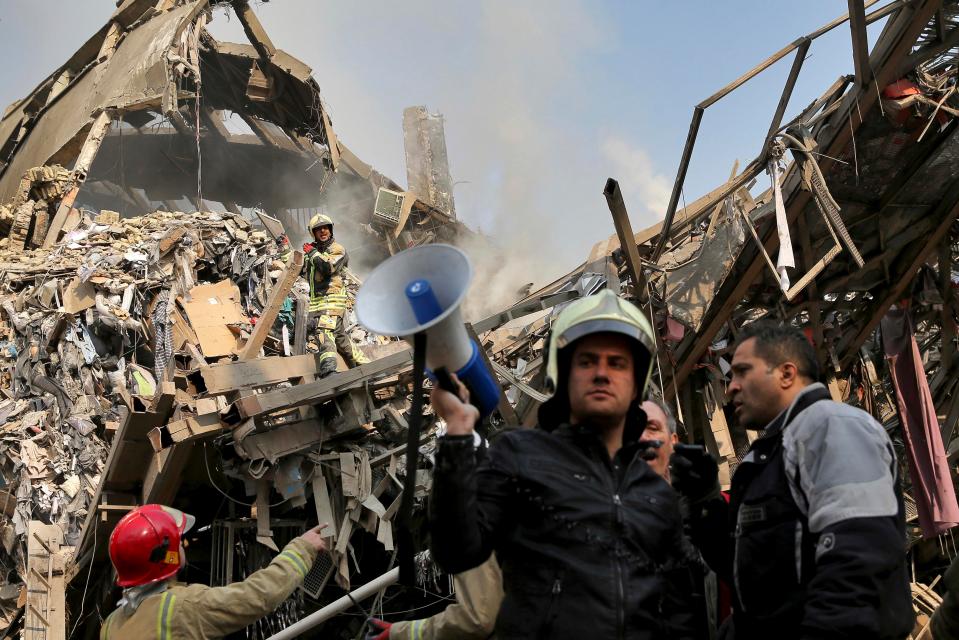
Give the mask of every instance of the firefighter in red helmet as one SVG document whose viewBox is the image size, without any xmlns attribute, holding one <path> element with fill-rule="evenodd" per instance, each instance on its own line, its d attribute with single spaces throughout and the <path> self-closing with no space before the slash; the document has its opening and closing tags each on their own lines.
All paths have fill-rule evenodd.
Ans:
<svg viewBox="0 0 959 640">
<path fill-rule="evenodd" d="M 182 537 L 195 524 L 192 516 L 163 505 L 149 504 L 133 510 L 120 520 L 110 537 L 109 553 L 117 574 L 117 583 L 124 591 L 117 609 L 106 618 L 100 632 L 101 640 L 130 638 L 168 640 L 185 638 L 200 640 L 219 638 L 242 629 L 275 609 L 301 584 L 318 554 L 327 550 L 321 532 L 327 525 L 321 524 L 290 542 L 268 566 L 252 574 L 244 581 L 221 587 L 174 583 L 173 579 L 186 560 Z"/>
</svg>

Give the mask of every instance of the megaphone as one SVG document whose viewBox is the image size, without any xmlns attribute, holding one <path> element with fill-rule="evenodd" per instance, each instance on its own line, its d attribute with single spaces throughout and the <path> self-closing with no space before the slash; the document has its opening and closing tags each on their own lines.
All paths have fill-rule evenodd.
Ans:
<svg viewBox="0 0 959 640">
<path fill-rule="evenodd" d="M 472 277 L 472 267 L 466 254 L 451 245 L 431 244 L 405 250 L 384 261 L 367 277 L 357 293 L 355 309 L 359 322 L 369 331 L 382 335 L 402 337 L 411 341 L 415 334 L 425 332 L 427 337 L 426 362 L 428 370 L 435 373 L 454 372 L 470 391 L 470 399 L 484 417 L 490 414 L 499 402 L 500 387 L 478 352 L 480 348 L 469 336 L 462 321 L 460 309 Z"/>
</svg>

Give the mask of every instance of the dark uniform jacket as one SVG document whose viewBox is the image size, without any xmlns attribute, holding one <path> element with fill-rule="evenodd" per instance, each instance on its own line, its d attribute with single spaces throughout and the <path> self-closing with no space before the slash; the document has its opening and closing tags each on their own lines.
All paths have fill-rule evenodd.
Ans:
<svg viewBox="0 0 959 640">
<path fill-rule="evenodd" d="M 882 639 L 905 638 L 913 627 L 913 613 L 905 560 L 904 512 L 893 447 L 884 429 L 869 414 L 845 404 L 833 402 L 823 384 L 807 386 L 788 409 L 778 416 L 752 445 L 733 476 L 729 505 L 719 498 L 691 510 L 691 534 L 709 565 L 734 589 L 734 614 L 722 637 L 738 639 L 861 638 Z"/>
<path fill-rule="evenodd" d="M 629 435 L 613 461 L 591 427 L 563 425 L 550 432 L 540 428 L 503 433 L 491 446 L 487 459 L 476 465 L 472 436 L 441 438 L 436 460 L 431 509 L 432 555 L 444 570 L 456 574 L 481 564 L 494 549 L 503 570 L 505 597 L 496 622 L 495 635 L 499 640 L 514 638 L 619 638 L 642 639 L 691 637 L 691 564 L 689 547 L 684 543 L 676 493 L 640 458 L 636 432 Z"/>
</svg>

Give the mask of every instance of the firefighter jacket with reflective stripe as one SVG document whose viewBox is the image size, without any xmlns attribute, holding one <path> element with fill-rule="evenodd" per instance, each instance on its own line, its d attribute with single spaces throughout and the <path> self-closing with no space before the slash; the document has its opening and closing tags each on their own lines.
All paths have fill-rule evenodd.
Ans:
<svg viewBox="0 0 959 640">
<path fill-rule="evenodd" d="M 456 601 L 441 612 L 429 618 L 395 623 L 390 628 L 389 640 L 484 640 L 491 637 L 496 619 L 503 597 L 502 574 L 494 555 L 475 568 L 453 576 L 453 581 Z"/>
<path fill-rule="evenodd" d="M 343 246 L 332 241 L 323 250 L 318 246 L 306 256 L 304 268 L 310 288 L 310 297 L 309 312 L 321 312 L 328 315 L 341 316 L 345 314 L 348 303 L 347 292 L 344 279 L 341 273 L 342 269 L 348 265 L 348 254 Z"/>
<path fill-rule="evenodd" d="M 639 428 L 627 426 L 623 446 L 613 459 L 593 427 L 563 424 L 548 431 L 542 428 L 506 431 L 493 442 L 484 461 L 477 463 L 472 436 L 445 436 L 439 439 L 430 508 L 431 548 L 436 562 L 449 573 L 460 573 L 483 563 L 494 549 L 502 570 L 505 596 L 494 628 L 497 640 L 539 638 L 616 638 L 625 640 L 682 639 L 695 637 L 692 621 L 693 570 L 701 572 L 683 538 L 678 499 L 672 488 L 640 458 Z"/>
<path fill-rule="evenodd" d="M 297 538 L 288 544 L 272 561 L 268 566 L 252 574 L 244 581 L 220 587 L 171 583 L 168 589 L 143 600 L 132 614 L 127 614 L 123 608 L 116 610 L 105 620 L 100 633 L 100 640 L 212 640 L 240 630 L 273 611 L 300 585 L 316 558 L 316 549 L 304 540 Z"/>
<path fill-rule="evenodd" d="M 807 386 L 751 445 L 732 478 L 729 505 L 719 498 L 690 509 L 692 537 L 709 565 L 733 588 L 734 612 L 723 637 L 736 640 L 854 638 L 905 639 L 914 624 L 904 550 L 906 546 L 903 503 L 897 480 L 897 464 L 891 441 L 882 426 L 866 413 L 848 405 L 832 401 L 826 388 L 819 383 Z"/>
</svg>

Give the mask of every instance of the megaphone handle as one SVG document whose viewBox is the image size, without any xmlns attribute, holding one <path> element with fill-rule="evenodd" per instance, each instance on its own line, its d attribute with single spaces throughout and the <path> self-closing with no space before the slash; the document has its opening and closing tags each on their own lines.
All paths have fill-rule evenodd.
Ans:
<svg viewBox="0 0 959 640">
<path fill-rule="evenodd" d="M 459 394 L 459 390 L 457 386 L 454 382 L 447 368 L 443 367 L 438 367 L 433 373 L 440 388 L 451 393 L 458 396 Z"/>
</svg>

